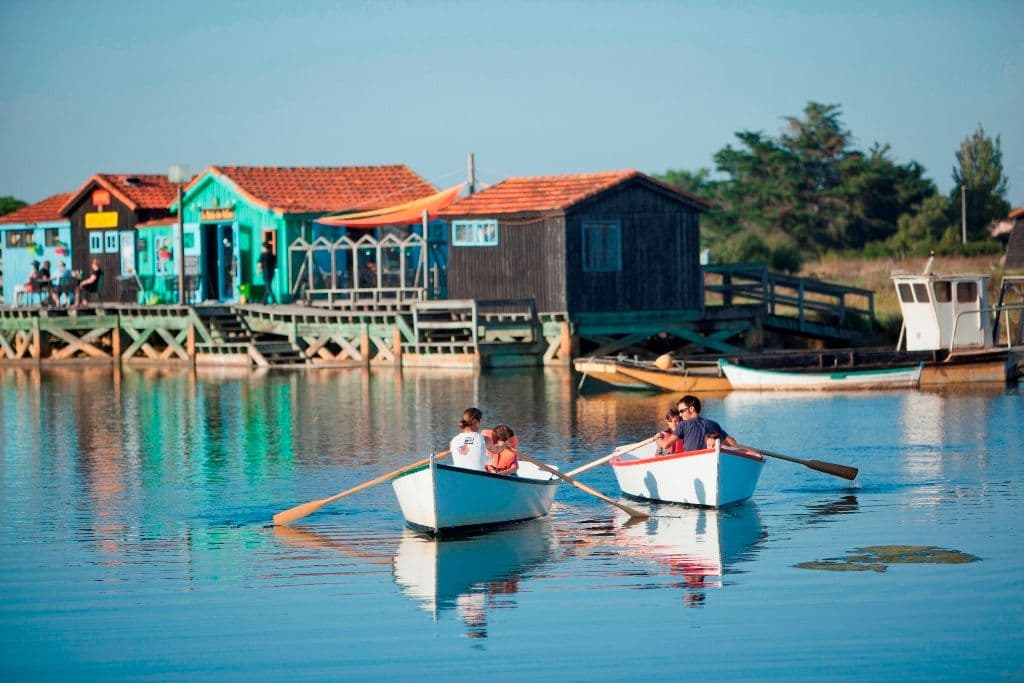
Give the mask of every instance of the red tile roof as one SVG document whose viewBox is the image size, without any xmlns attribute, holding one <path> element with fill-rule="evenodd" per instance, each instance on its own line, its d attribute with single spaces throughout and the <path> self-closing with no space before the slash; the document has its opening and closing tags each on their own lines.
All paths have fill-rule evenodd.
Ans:
<svg viewBox="0 0 1024 683">
<path fill-rule="evenodd" d="M 437 193 L 436 188 L 404 165 L 329 167 L 267 167 L 211 166 L 190 183 L 188 189 L 195 187 L 209 173 L 227 178 L 249 202 L 283 213 L 327 213 L 379 209 L 419 199 Z"/>
<path fill-rule="evenodd" d="M 1012 211 L 1009 215 L 1009 219 L 1015 219 L 1019 217 L 1024 217 L 1024 207 Z"/>
<path fill-rule="evenodd" d="M 60 211 L 63 206 L 72 195 L 71 193 L 61 193 L 50 196 L 36 203 L 21 208 L 0 217 L 0 224 L 32 224 L 44 222 L 61 222 L 67 220 Z"/>
<path fill-rule="evenodd" d="M 670 192 L 701 209 L 709 207 L 707 202 L 632 169 L 618 171 L 564 175 L 509 178 L 478 193 L 458 201 L 439 215 L 446 216 L 485 215 L 564 210 L 597 194 L 623 183 L 635 180 L 650 183 Z"/>
<path fill-rule="evenodd" d="M 132 211 L 145 210 L 166 210 L 176 197 L 177 187 L 169 181 L 166 175 L 150 174 L 113 174 L 99 173 L 94 175 L 80 187 L 64 205 L 61 211 L 66 213 L 89 191 L 98 186 L 111 192 Z"/>
</svg>

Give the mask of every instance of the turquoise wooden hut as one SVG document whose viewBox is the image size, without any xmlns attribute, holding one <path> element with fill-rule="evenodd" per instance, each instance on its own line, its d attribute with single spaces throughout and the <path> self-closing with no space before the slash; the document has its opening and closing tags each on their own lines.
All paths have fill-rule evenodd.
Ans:
<svg viewBox="0 0 1024 683">
<path fill-rule="evenodd" d="M 72 197 L 71 193 L 60 193 L 0 217 L 0 259 L 3 265 L 2 279 L 3 301 L 4 305 L 14 305 L 16 301 L 16 288 L 27 281 L 33 261 L 49 260 L 51 264 L 51 275 L 56 278 L 58 265 L 62 260 L 71 268 L 71 236 L 70 221 L 61 212 L 62 206 Z"/>
<path fill-rule="evenodd" d="M 273 287 L 279 301 L 288 301 L 289 285 L 302 262 L 289 262 L 287 246 L 298 238 L 313 239 L 314 220 L 325 215 L 381 209 L 435 194 L 433 186 L 404 165 L 342 167 L 267 167 L 209 166 L 186 186 L 183 197 L 186 285 L 197 300 L 237 301 L 246 294 L 255 299 L 266 284 L 258 266 L 262 243 L 268 243 L 279 259 Z M 148 228 L 154 240 L 173 238 L 175 226 Z M 177 213 L 177 201 L 171 204 L 171 211 Z"/>
</svg>

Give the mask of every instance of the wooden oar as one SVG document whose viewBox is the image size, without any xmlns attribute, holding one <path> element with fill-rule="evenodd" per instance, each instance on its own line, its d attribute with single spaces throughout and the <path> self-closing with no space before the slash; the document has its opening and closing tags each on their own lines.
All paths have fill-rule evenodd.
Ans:
<svg viewBox="0 0 1024 683">
<path fill-rule="evenodd" d="M 516 451 L 517 457 L 533 464 L 542 470 L 547 472 L 588 493 L 626 512 L 631 518 L 648 518 L 648 514 L 621 504 L 565 474 L 549 466 L 542 462 L 520 452 Z"/>
<path fill-rule="evenodd" d="M 568 472 L 565 476 L 575 476 L 607 462 L 615 457 L 632 451 L 657 439 L 657 435 L 642 441 L 630 444 L 603 457 Z"/>
<path fill-rule="evenodd" d="M 800 464 L 815 470 L 845 479 L 852 480 L 857 477 L 859 470 L 857 468 L 815 460 L 810 460 L 797 458 L 749 446 L 738 444 L 739 447 L 748 449 L 770 457 L 776 458 Z"/>
<path fill-rule="evenodd" d="M 273 516 L 273 524 L 278 525 L 285 525 L 304 517 L 339 499 L 373 486 L 377 484 L 391 479 L 405 472 L 427 464 L 431 461 L 428 457 L 383 475 L 330 497 L 302 504 L 278 513 Z M 435 460 L 450 454 L 450 450 L 434 455 Z"/>
</svg>

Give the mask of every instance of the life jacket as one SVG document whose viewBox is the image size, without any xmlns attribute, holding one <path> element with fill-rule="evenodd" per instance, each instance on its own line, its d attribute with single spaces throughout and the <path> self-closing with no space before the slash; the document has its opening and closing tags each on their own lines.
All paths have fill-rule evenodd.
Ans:
<svg viewBox="0 0 1024 683">
<path fill-rule="evenodd" d="M 508 468 L 517 463 L 518 459 L 513 449 L 506 447 L 492 459 L 491 464 L 498 470 L 503 470 Z"/>
</svg>

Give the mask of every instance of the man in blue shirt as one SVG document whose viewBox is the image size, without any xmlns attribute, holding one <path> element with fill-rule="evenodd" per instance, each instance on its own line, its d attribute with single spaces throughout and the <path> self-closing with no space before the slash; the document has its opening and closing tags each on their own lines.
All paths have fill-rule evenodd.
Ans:
<svg viewBox="0 0 1024 683">
<path fill-rule="evenodd" d="M 717 422 L 700 416 L 701 402 L 696 396 L 686 395 L 679 400 L 678 407 L 680 419 L 673 433 L 666 435 L 659 439 L 658 444 L 660 448 L 669 448 L 676 441 L 682 439 L 685 451 L 703 450 L 707 448 L 707 438 L 709 434 L 717 434 L 724 446 L 737 447 L 737 442 Z"/>
</svg>

